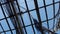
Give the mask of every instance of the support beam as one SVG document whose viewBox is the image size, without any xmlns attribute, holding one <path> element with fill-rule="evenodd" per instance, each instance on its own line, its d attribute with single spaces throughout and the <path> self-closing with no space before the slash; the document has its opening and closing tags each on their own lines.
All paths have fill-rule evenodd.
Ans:
<svg viewBox="0 0 60 34">
<path fill-rule="evenodd" d="M 40 31 L 41 29 L 41 34 L 44 34 L 42 27 L 42 24 L 39 11 L 38 7 L 38 3 L 37 0 L 34 0 L 35 7 L 38 19 L 39 23 Z"/>
</svg>

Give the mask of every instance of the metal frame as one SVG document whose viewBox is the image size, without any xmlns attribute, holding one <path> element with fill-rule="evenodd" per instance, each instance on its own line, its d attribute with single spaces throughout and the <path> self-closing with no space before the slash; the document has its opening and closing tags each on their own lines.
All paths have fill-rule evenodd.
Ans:
<svg viewBox="0 0 60 34">
<path fill-rule="evenodd" d="M 19 8 L 19 5 L 17 0 L 14 0 L 16 2 L 19 13 L 16 13 L 15 9 L 14 9 L 13 3 L 11 3 L 11 1 L 8 1 L 8 2 L 2 3 L 0 2 L 0 6 L 2 11 L 5 18 L 1 18 L 0 21 L 4 20 L 5 19 L 8 26 L 9 26 L 9 30 L 6 31 L 5 32 L 3 26 L 1 25 L 1 22 L 0 22 L 0 25 L 3 31 L 1 32 L 0 33 L 3 33 L 6 34 L 6 32 L 10 31 L 11 32 L 11 34 L 13 34 L 13 32 L 12 32 L 13 30 L 17 30 L 18 31 L 19 30 L 20 34 L 24 34 L 24 33 L 22 33 L 22 30 L 20 28 L 24 28 L 25 34 L 27 34 L 26 27 L 32 26 L 32 30 L 33 30 L 34 34 L 37 34 L 35 33 L 34 26 L 33 25 L 35 25 L 35 24 L 33 24 L 32 19 L 31 19 L 31 14 L 30 13 L 32 11 L 36 10 L 37 16 L 38 17 L 38 20 L 40 25 L 39 26 L 40 26 L 41 34 L 44 34 L 43 29 L 42 29 L 42 24 L 43 22 L 47 22 L 47 26 L 49 30 L 49 22 L 48 21 L 49 21 L 51 20 L 54 19 L 53 22 L 54 23 L 53 25 L 53 32 L 54 32 L 54 24 L 55 24 L 55 19 L 57 17 L 57 15 L 59 15 L 60 13 L 59 12 L 60 11 L 60 1 L 56 2 L 54 0 L 52 0 L 54 2 L 48 5 L 47 6 L 45 0 L 43 0 L 44 3 L 43 4 L 45 5 L 41 7 L 38 7 L 38 3 L 37 0 L 33 0 L 34 1 L 35 9 L 29 10 L 29 8 L 26 0 L 24 0 L 27 9 L 25 12 L 21 12 L 20 8 Z M 10 16 L 6 17 L 5 12 L 4 12 L 3 6 L 1 6 L 7 4 L 10 6 L 9 3 L 11 3 L 11 5 L 13 6 L 13 10 L 15 14 L 11 15 Z M 14 25 L 15 29 L 11 29 L 10 24 L 9 23 L 8 20 L 7 20 L 8 18 L 12 18 L 13 16 L 14 20 L 16 19 L 17 22 L 19 22 L 19 18 L 17 16 L 19 15 L 21 17 L 21 20 L 20 21 L 22 21 L 23 24 L 23 27 L 19 26 L 20 24 L 19 23 L 15 23 L 15 25 L 13 24 L 13 22 L 12 23 L 13 25 Z M 24 22 L 22 17 L 22 14 L 28 13 L 31 24 L 30 25 L 25 26 Z M 54 17 L 50 19 L 48 19 L 47 10 L 46 7 L 53 5 L 53 10 L 54 12 L 53 12 L 53 15 Z M 39 12 L 40 12 L 39 9 L 44 8 L 45 11 L 45 15 L 46 15 L 46 20 L 43 21 L 41 21 L 41 17 Z M 55 15 L 55 4 L 59 3 L 59 10 L 58 13 Z M 19 28 L 18 27 L 16 28 L 15 25 L 17 25 L 18 24 Z M 49 32 L 48 33 L 49 34 Z M 11 8 L 11 7 L 10 7 Z M 24 7 L 23 7 L 24 8 Z M 20 29 L 20 30 L 19 29 Z M 16 33 L 17 34 L 17 33 Z"/>
</svg>

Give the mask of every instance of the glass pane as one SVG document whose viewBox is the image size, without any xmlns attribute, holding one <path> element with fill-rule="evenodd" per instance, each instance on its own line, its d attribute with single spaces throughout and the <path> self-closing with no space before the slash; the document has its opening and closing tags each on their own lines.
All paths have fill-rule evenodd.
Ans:
<svg viewBox="0 0 60 34">
<path fill-rule="evenodd" d="M 44 8 L 40 9 L 39 8 L 40 12 L 41 19 L 42 21 L 46 20 L 46 17 Z"/>
<path fill-rule="evenodd" d="M 9 24 L 12 30 L 13 29 L 14 29 L 13 23 L 11 21 L 9 17 L 8 19 Z"/>
<path fill-rule="evenodd" d="M 6 5 L 2 5 L 3 6 L 3 9 L 6 16 L 6 17 L 8 17 L 7 13 L 8 14 L 8 11 L 6 10 L 10 8 L 7 8 L 7 6 L 6 6 L 7 4 Z M 7 9 L 6 9 L 7 8 Z"/>
<path fill-rule="evenodd" d="M 35 26 L 36 25 L 32 25 L 34 26 L 35 33 L 37 34 L 41 34 L 41 32 L 36 29 Z"/>
<path fill-rule="evenodd" d="M 0 25 L 0 32 L 3 31 Z"/>
<path fill-rule="evenodd" d="M 9 30 L 9 28 L 5 19 L 1 21 L 1 23 L 5 31 L 8 30 Z"/>
<path fill-rule="evenodd" d="M 38 1 L 38 5 L 39 7 L 44 6 L 43 1 L 44 0 L 36 0 Z"/>
<path fill-rule="evenodd" d="M 23 17 L 23 18 L 25 25 L 30 25 L 31 24 L 30 21 L 28 14 L 29 13 L 26 13 L 22 15 Z"/>
<path fill-rule="evenodd" d="M 43 22 L 42 25 L 43 27 L 47 28 L 47 22 Z"/>
<path fill-rule="evenodd" d="M 16 34 L 16 30 L 13 30 L 13 34 Z"/>
<path fill-rule="evenodd" d="M 4 16 L 2 12 L 1 7 L 0 8 L 0 19 L 4 18 Z"/>
<path fill-rule="evenodd" d="M 5 33 L 0 33 L 3 34 Z"/>
<path fill-rule="evenodd" d="M 49 6 L 47 8 L 48 19 L 54 18 L 53 17 L 53 5 Z"/>
<path fill-rule="evenodd" d="M 55 14 L 57 14 L 59 9 L 59 3 L 55 4 Z"/>
<path fill-rule="evenodd" d="M 33 19 L 33 18 L 37 20 L 38 20 L 35 9 L 34 11 L 32 11 L 30 12 L 31 16 L 32 21 Z"/>
<path fill-rule="evenodd" d="M 24 0 L 18 0 L 18 1 L 21 11 L 25 12 L 26 10 L 26 6 Z"/>
<path fill-rule="evenodd" d="M 53 20 L 50 20 L 49 23 L 49 29 L 52 29 L 53 27 L 53 23 L 54 25 Z"/>
<path fill-rule="evenodd" d="M 27 0 L 27 5 L 28 3 L 29 10 L 35 9 L 34 5 L 34 1 L 32 0 Z"/>
<path fill-rule="evenodd" d="M 27 27 L 26 26 L 27 32 L 27 34 L 34 34 L 31 26 Z"/>
<path fill-rule="evenodd" d="M 56 2 L 60 1 L 60 0 L 55 0 L 55 2 Z"/>
<path fill-rule="evenodd" d="M 46 5 L 48 5 L 52 3 L 52 0 L 45 0 Z"/>
<path fill-rule="evenodd" d="M 5 33 L 7 34 L 11 34 L 11 32 L 9 31 L 7 32 Z"/>
</svg>

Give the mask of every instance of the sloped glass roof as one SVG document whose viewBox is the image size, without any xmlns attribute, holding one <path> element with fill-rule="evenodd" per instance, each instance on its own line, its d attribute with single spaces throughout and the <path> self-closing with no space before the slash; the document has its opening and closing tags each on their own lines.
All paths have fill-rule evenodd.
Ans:
<svg viewBox="0 0 60 34">
<path fill-rule="evenodd" d="M 18 27 L 19 25 L 16 24 L 19 22 L 17 21 L 21 22 L 22 26 L 21 27 L 23 28 L 24 34 L 42 34 L 42 33 L 36 30 L 35 25 L 33 19 L 34 18 L 38 21 L 40 22 L 38 18 L 42 18 L 41 19 L 42 23 L 42 27 L 43 26 L 50 30 L 51 30 L 52 32 L 55 27 L 57 22 L 57 18 L 59 18 L 59 15 L 58 17 L 60 10 L 60 5 L 59 7 L 60 1 L 60 0 L 13 0 L 12 1 L 7 0 L 0 0 L 0 33 L 3 34 L 17 34 L 16 31 L 15 26 L 17 25 Z M 15 16 L 17 14 L 19 20 L 17 20 Z M 60 32 L 60 30 L 59 30 L 55 32 L 59 34 Z M 14 1 L 13 4 L 13 6 L 14 8 L 11 7 L 12 3 L 12 2 L 13 1 Z M 13 11 L 14 11 L 15 8 L 16 14 L 14 15 Z M 46 34 L 49 34 L 47 31 Z M 36 1 L 38 2 L 35 2 Z M 38 4 L 38 5 L 37 6 L 37 4 Z M 9 6 L 10 6 L 10 7 L 9 8 Z M 19 11 L 20 11 L 20 12 L 19 13 Z M 39 16 L 40 17 L 38 17 L 38 16 Z M 32 19 L 32 17 L 33 17 L 33 18 Z M 15 22 L 16 22 L 16 23 L 15 24 Z M 49 27 L 50 28 L 48 28 L 48 27 Z"/>
</svg>

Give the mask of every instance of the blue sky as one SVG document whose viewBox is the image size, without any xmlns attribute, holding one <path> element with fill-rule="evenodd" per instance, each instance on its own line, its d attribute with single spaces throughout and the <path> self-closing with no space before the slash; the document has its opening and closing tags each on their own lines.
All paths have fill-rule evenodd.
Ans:
<svg viewBox="0 0 60 34">
<path fill-rule="evenodd" d="M 28 13 L 26 13 L 22 15 L 24 22 L 25 25 L 28 26 L 26 25 L 30 25 L 31 24 L 29 18 Z M 48 19 L 53 18 L 53 5 L 47 7 Z M 44 8 L 40 8 L 42 9 L 39 9 L 42 21 L 46 20 L 45 12 Z M 28 5 L 29 9 L 30 10 L 35 8 L 34 5 L 34 1 L 32 0 L 27 0 Z M 21 8 L 21 11 L 25 12 L 26 10 L 26 6 L 25 5 L 24 0 L 18 0 L 20 6 L 24 7 L 25 9 Z M 0 21 L 2 25 L 3 26 L 5 31 L 10 29 L 8 27 L 5 19 Z M 31 26 L 25 28 L 28 30 L 27 31 L 28 34 L 34 34 Z M 38 20 L 37 18 L 36 11 L 35 13 L 36 10 L 33 11 L 30 12 L 30 13 L 32 16 L 33 17 Z M 43 4 L 43 0 L 38 0 L 38 3 L 39 7 L 44 6 Z M 59 5 L 57 4 L 59 3 L 55 4 L 55 13 L 56 11 L 55 15 L 57 13 Z M 1 7 L 0 8 L 0 19 L 4 18 L 4 16 L 2 12 Z M 13 25 L 12 24 L 12 23 L 9 18 L 8 19 L 11 29 L 14 29 Z M 49 22 L 50 30 L 52 27 L 50 26 L 53 26 L 53 20 L 50 20 Z M 52 0 L 44 0 L 46 1 L 46 5 L 53 3 L 52 2 Z M 45 22 L 44 21 L 43 26 L 47 28 L 47 23 Z M 38 34 L 38 32 L 34 27 L 36 34 Z M 5 33 L 7 34 L 11 34 L 10 31 L 8 32 Z M 15 30 L 13 30 L 13 33 L 16 34 Z M 2 30 L 0 26 L 0 28 L 0 33 Z M 55 2 L 59 1 L 60 0 L 55 0 Z M 8 17 L 6 13 L 5 13 L 7 17 Z M 59 30 L 58 33 L 60 32 Z M 4 11 L 6 11 L 5 9 Z M 3 34 L 3 33 L 2 32 L 2 34 Z"/>
</svg>

